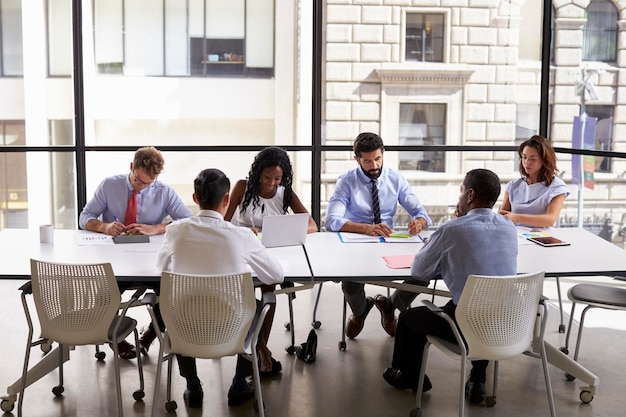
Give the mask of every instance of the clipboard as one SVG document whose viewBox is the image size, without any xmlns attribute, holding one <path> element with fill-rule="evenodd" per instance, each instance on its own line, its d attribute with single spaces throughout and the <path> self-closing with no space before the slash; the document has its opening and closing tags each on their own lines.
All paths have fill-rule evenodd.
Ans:
<svg viewBox="0 0 626 417">
<path fill-rule="evenodd" d="M 149 236 L 145 235 L 118 235 L 120 236 L 115 236 L 114 235 L 113 240 L 115 244 L 140 243 L 146 243 L 150 242 Z"/>
</svg>

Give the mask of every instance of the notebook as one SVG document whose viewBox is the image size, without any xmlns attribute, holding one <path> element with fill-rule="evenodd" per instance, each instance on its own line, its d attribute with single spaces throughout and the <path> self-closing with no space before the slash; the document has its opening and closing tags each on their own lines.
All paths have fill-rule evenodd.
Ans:
<svg viewBox="0 0 626 417">
<path fill-rule="evenodd" d="M 306 239 L 309 217 L 309 213 L 300 213 L 289 215 L 272 215 L 264 217 L 262 226 L 261 241 L 264 246 L 268 248 L 272 247 L 291 246 L 301 245 L 305 243 Z"/>
</svg>

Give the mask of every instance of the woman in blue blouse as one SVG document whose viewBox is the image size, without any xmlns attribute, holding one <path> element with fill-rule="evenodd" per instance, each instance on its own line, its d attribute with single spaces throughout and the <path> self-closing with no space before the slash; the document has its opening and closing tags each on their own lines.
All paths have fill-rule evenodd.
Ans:
<svg viewBox="0 0 626 417">
<path fill-rule="evenodd" d="M 570 194 L 563 180 L 556 176 L 558 170 L 556 166 L 556 154 L 547 139 L 539 135 L 535 135 L 518 146 L 520 178 L 512 181 L 507 185 L 500 213 L 508 218 L 518 225 L 524 225 L 534 227 L 551 227 L 556 224 L 565 199 Z"/>
</svg>

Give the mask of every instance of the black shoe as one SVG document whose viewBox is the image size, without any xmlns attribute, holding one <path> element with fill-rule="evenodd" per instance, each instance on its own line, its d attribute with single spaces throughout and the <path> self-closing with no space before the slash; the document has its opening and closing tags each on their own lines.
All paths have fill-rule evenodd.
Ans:
<svg viewBox="0 0 626 417">
<path fill-rule="evenodd" d="M 399 369 L 387 368 L 383 374 L 383 378 L 391 385 L 396 388 L 401 389 L 410 389 L 416 392 L 418 385 L 418 378 L 415 376 L 411 376 L 408 372 Z M 427 375 L 425 375 L 424 380 L 422 392 L 426 392 L 432 389 L 432 385 Z"/>
<path fill-rule="evenodd" d="M 485 388 L 485 384 L 480 382 L 475 382 L 468 380 L 465 387 L 465 393 L 466 397 L 469 397 L 470 402 L 476 404 L 480 404 L 485 400 L 486 396 Z"/>
<path fill-rule="evenodd" d="M 192 408 L 201 408 L 203 400 L 203 391 L 201 387 L 196 389 L 186 389 L 183 395 L 184 400 L 187 407 Z"/>
<path fill-rule="evenodd" d="M 251 381 L 249 381 L 246 379 L 235 377 L 228 392 L 228 406 L 239 406 L 243 404 L 250 399 L 254 398 L 255 394 L 255 390 L 254 386 Z"/>
</svg>

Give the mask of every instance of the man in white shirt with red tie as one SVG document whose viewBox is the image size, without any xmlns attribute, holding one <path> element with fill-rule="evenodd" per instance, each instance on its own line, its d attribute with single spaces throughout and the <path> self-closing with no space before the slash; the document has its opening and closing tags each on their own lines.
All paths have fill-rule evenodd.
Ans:
<svg viewBox="0 0 626 417">
<path fill-rule="evenodd" d="M 164 222 L 168 216 L 174 221 L 192 216 L 191 212 L 172 188 L 156 179 L 164 168 L 164 160 L 160 151 L 153 147 L 144 147 L 137 150 L 130 165 L 130 173 L 117 175 L 105 178 L 97 188 L 91 200 L 86 204 L 79 217 L 79 225 L 81 229 L 117 236 L 123 233 L 149 235 L 164 234 L 168 222 Z M 141 335 L 139 348 L 145 355 L 156 336 L 151 324 Z M 133 359 L 137 354 L 134 345 L 122 340 L 118 345 L 120 358 Z M 121 292 L 145 283 L 129 282 L 118 282 Z M 153 283 L 149 285 L 158 295 L 159 289 L 158 283 Z M 155 313 L 160 321 L 160 313 L 157 306 Z"/>
</svg>

